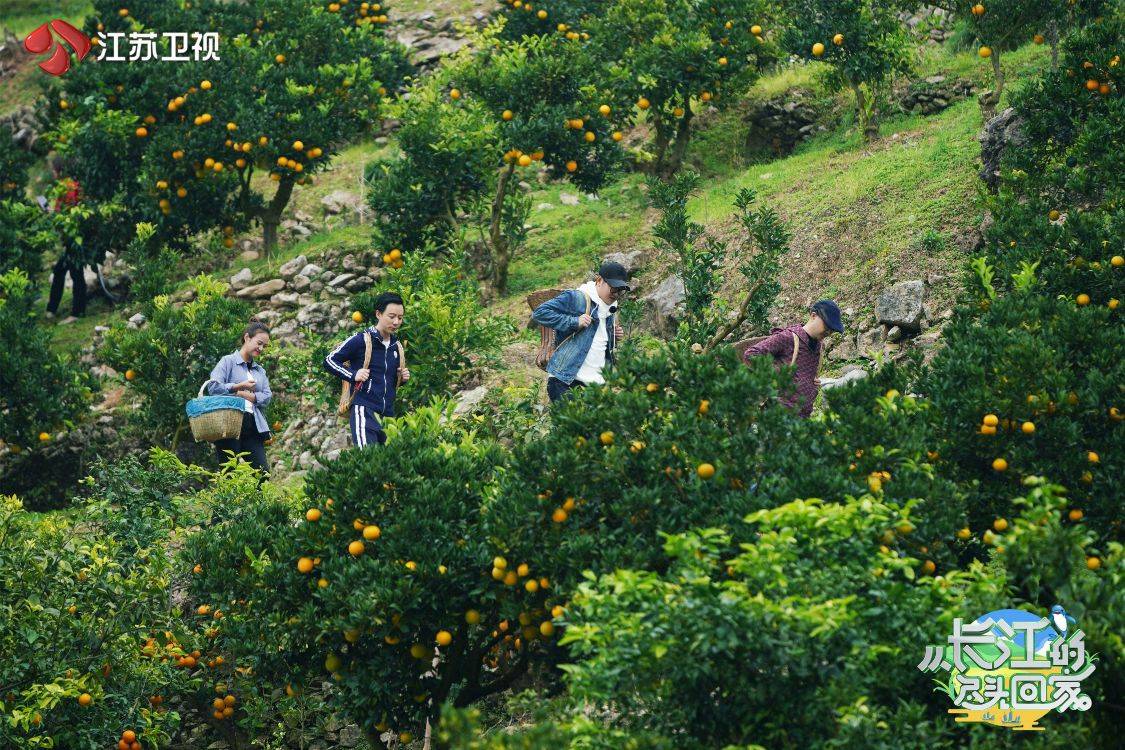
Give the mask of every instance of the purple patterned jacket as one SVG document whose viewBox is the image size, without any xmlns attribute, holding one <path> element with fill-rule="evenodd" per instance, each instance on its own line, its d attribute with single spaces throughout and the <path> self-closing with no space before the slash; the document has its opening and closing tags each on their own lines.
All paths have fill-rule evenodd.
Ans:
<svg viewBox="0 0 1125 750">
<path fill-rule="evenodd" d="M 795 396 L 781 396 L 780 401 L 788 406 L 799 409 L 799 414 L 803 419 L 810 416 L 819 388 L 816 381 L 820 365 L 822 350 L 820 343 L 812 340 L 804 329 L 802 324 L 796 324 L 783 328 L 774 329 L 767 338 L 749 347 L 744 354 L 744 360 L 748 362 L 752 356 L 771 355 L 777 368 L 789 365 L 793 354 L 793 333 L 797 335 L 800 344 L 795 367 L 794 383 L 796 388 Z"/>
</svg>

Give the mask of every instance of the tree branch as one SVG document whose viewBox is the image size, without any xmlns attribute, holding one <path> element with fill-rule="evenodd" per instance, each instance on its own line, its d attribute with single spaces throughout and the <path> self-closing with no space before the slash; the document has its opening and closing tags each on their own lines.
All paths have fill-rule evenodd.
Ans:
<svg viewBox="0 0 1125 750">
<path fill-rule="evenodd" d="M 742 324 L 747 318 L 750 304 L 754 295 L 763 283 L 762 280 L 758 280 L 747 292 L 740 306 L 737 316 L 720 327 L 704 347 L 704 353 L 709 352 Z"/>
</svg>

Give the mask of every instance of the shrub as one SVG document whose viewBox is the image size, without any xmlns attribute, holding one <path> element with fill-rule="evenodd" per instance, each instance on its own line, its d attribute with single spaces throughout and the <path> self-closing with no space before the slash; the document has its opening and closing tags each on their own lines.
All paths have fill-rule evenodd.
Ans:
<svg viewBox="0 0 1125 750">
<path fill-rule="evenodd" d="M 184 552 L 185 565 L 201 565 L 201 574 L 192 577 L 192 598 L 205 602 L 246 599 L 246 607 L 232 607 L 220 625 L 218 644 L 250 662 L 258 678 L 289 683 L 296 691 L 329 675 L 337 682 L 331 700 L 373 737 L 387 729 L 419 735 L 426 716 L 433 717 L 447 698 L 463 704 L 504 687 L 527 666 L 523 659 L 484 668 L 502 637 L 493 636 L 505 590 L 488 585 L 486 577 L 492 556 L 488 538 L 479 531 L 487 493 L 504 455 L 493 443 L 479 442 L 456 421 L 447 423 L 441 411 L 427 407 L 388 424 L 389 442 L 379 450 L 351 450 L 310 477 L 308 499 L 296 524 L 291 509 L 275 498 L 231 503 L 229 520 L 189 539 Z M 465 621 L 470 609 L 480 613 L 480 623 Z M 276 643 L 277 649 L 261 650 L 264 642 Z"/>
<path fill-rule="evenodd" d="M 0 651 L 6 655 L 0 662 L 0 744 L 7 748 L 102 748 L 131 729 L 149 748 L 167 742 L 181 720 L 179 714 L 163 705 L 163 701 L 188 689 L 188 675 L 172 663 L 174 656 L 191 650 L 195 644 L 170 633 L 182 631 L 168 604 L 168 560 L 160 548 L 123 543 L 101 523 L 113 517 L 115 509 L 94 510 L 79 526 L 59 516 L 41 518 L 23 511 L 17 498 L 0 497 L 0 587 L 5 591 L 5 606 L 0 607 Z M 116 519 L 115 532 L 128 532 L 130 523 L 123 516 Z M 133 522 L 145 523 L 138 514 L 127 517 Z M 157 491 L 153 481 L 148 492 Z"/>
<path fill-rule="evenodd" d="M 203 275 L 192 279 L 193 300 L 176 304 L 167 296 L 158 296 L 143 307 L 148 322 L 135 330 L 120 322 L 107 332 L 100 356 L 119 371 L 133 370 L 136 375 L 129 385 L 141 398 L 142 406 L 136 417 L 156 443 L 175 447 L 185 435 L 188 425 L 184 408 L 187 401 L 196 396 L 218 360 L 238 347 L 242 330 L 249 319 L 251 310 L 245 301 L 225 297 L 226 285 Z"/>
<path fill-rule="evenodd" d="M 650 177 L 648 181 L 650 201 L 661 213 L 661 219 L 653 230 L 661 250 L 677 255 L 685 287 L 684 318 L 679 327 L 678 337 L 681 343 L 705 344 L 704 350 L 709 351 L 729 337 L 745 330 L 756 332 L 766 328 L 770 309 L 779 291 L 780 256 L 788 249 L 789 233 L 771 208 L 753 208 L 756 198 L 754 190 L 741 189 L 735 199 L 738 219 L 748 235 L 741 248 L 739 270 L 745 289 L 737 310 L 732 309 L 719 295 L 722 279 L 722 268 L 728 252 L 725 242 L 712 238 L 704 238 L 705 228 L 700 223 L 688 221 L 687 201 L 699 184 L 699 175 L 688 171 L 666 182 Z"/>
<path fill-rule="evenodd" d="M 52 248 L 57 238 L 53 232 L 49 219 L 38 207 L 15 199 L 0 201 L 0 275 L 19 267 L 28 277 L 33 286 L 42 271 L 44 253 Z"/>
<path fill-rule="evenodd" d="M 375 325 L 374 303 L 378 295 L 386 291 L 398 292 L 405 302 L 405 322 L 400 331 L 411 379 L 403 384 L 396 397 L 401 412 L 428 404 L 434 399 L 447 399 L 459 385 L 496 362 L 500 347 L 514 334 L 514 325 L 505 317 L 487 314 L 478 300 L 475 284 L 466 275 L 467 265 L 464 255 L 455 253 L 444 263 L 430 265 L 421 257 L 408 260 L 401 270 L 393 270 L 373 289 L 353 298 L 353 308 L 362 313 L 368 324 Z M 324 356 L 316 352 L 321 363 Z"/>
<path fill-rule="evenodd" d="M 16 268 L 0 275 L 0 438 L 14 450 L 30 449 L 52 440 L 74 425 L 81 416 L 89 400 L 93 383 L 88 371 L 67 356 L 44 351 L 47 334 L 36 324 L 37 314 L 34 309 L 35 295 L 27 274 Z"/>
<path fill-rule="evenodd" d="M 36 156 L 32 153 L 21 148 L 15 143 L 13 130 L 10 125 L 0 126 L 0 175 L 3 175 L 3 180 L 0 184 L 0 200 L 13 199 L 23 199 L 26 188 L 28 170 L 36 162 Z"/>
</svg>

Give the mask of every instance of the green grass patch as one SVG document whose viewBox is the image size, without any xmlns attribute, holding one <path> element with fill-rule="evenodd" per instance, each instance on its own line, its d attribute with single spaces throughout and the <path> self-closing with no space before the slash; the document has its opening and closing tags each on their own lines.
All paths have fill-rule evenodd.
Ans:
<svg viewBox="0 0 1125 750">
<path fill-rule="evenodd" d="M 64 0 L 52 3 L 45 3 L 40 0 L 6 0 L 0 20 L 0 27 L 7 27 L 21 38 L 42 24 L 55 18 L 61 18 L 80 28 L 86 16 L 93 12 L 93 4 L 87 0 Z"/>
</svg>

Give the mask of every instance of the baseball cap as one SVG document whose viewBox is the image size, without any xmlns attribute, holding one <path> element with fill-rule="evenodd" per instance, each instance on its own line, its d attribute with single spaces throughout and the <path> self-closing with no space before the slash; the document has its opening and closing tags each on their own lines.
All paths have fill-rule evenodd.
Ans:
<svg viewBox="0 0 1125 750">
<path fill-rule="evenodd" d="M 839 307 L 834 301 L 828 300 L 820 300 L 811 306 L 811 311 L 821 318 L 829 329 L 840 333 L 844 333 L 844 327 L 842 323 L 841 314 Z"/>
<path fill-rule="evenodd" d="M 608 261 L 601 264 L 598 274 L 610 287 L 629 289 L 628 278 L 628 273 L 622 264 L 614 261 Z"/>
</svg>

